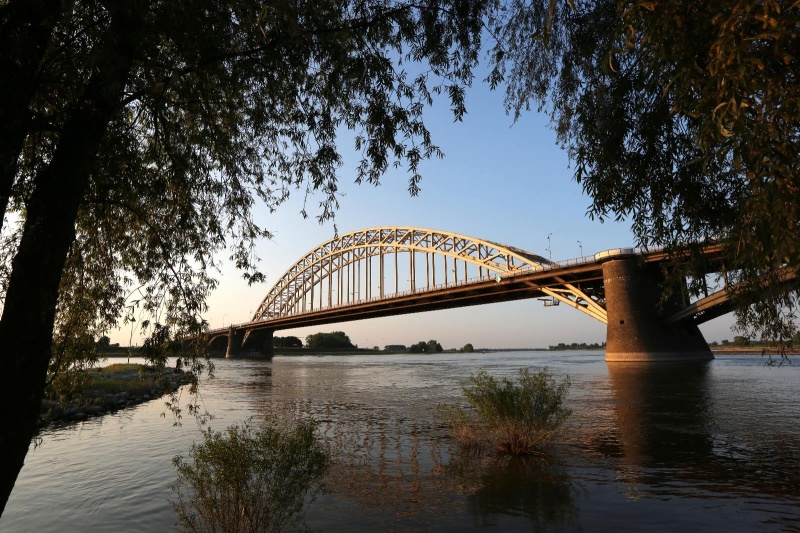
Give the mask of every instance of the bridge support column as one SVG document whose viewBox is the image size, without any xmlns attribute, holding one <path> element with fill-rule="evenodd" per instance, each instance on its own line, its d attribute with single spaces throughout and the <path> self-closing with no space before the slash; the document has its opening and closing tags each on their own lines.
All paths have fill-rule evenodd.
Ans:
<svg viewBox="0 0 800 533">
<path fill-rule="evenodd" d="M 250 331 L 243 344 L 243 349 L 249 358 L 255 358 L 272 360 L 273 356 L 273 338 L 274 330 L 266 329 Z"/>
<path fill-rule="evenodd" d="M 661 322 L 661 316 L 668 316 L 682 307 L 678 297 L 659 305 L 663 275 L 659 270 L 640 266 L 635 258 L 624 258 L 603 263 L 603 272 L 608 319 L 607 330 L 606 361 L 644 362 L 712 360 L 713 356 L 705 340 L 696 325 L 684 323 L 666 325 Z"/>
<path fill-rule="evenodd" d="M 226 358 L 232 358 L 241 357 L 245 332 L 242 330 L 236 330 L 232 325 L 229 330 L 227 350 L 226 351 Z"/>
<path fill-rule="evenodd" d="M 260 352 L 262 357 L 263 358 L 271 360 L 274 356 L 273 344 L 273 340 L 274 330 L 263 330 L 261 339 L 262 339 Z"/>
</svg>

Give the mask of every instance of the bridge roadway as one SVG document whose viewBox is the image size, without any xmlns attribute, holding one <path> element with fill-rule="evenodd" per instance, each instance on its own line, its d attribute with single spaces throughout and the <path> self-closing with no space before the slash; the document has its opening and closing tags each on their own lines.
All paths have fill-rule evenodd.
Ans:
<svg viewBox="0 0 800 533">
<path fill-rule="evenodd" d="M 713 358 L 697 325 L 728 312 L 730 308 L 727 291 L 723 289 L 691 304 L 685 296 L 657 306 L 663 281 L 661 263 L 670 259 L 665 251 L 636 252 L 630 249 L 618 249 L 564 262 L 536 263 L 539 267 L 499 273 L 488 270 L 480 276 L 396 293 L 329 305 L 300 309 L 300 305 L 277 316 L 268 314 L 250 321 L 208 331 L 209 343 L 227 336 L 227 357 L 236 357 L 243 353 L 271 358 L 272 354 L 272 336 L 275 331 L 294 328 L 531 298 L 545 299 L 545 305 L 568 305 L 607 324 L 607 361 L 704 360 Z M 721 246 L 708 244 L 702 251 L 712 271 L 718 271 L 721 263 Z M 333 266 L 324 273 L 332 277 L 329 289 L 334 286 Z M 546 261 L 530 254 L 524 257 Z M 381 256 L 381 276 L 383 276 L 383 260 Z M 396 230 L 394 240 L 400 241 Z"/>
</svg>

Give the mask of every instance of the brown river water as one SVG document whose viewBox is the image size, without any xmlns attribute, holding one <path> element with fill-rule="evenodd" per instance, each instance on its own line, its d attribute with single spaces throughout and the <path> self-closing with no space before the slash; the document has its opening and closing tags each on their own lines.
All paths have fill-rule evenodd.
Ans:
<svg viewBox="0 0 800 533">
<path fill-rule="evenodd" d="M 330 490 L 308 506 L 305 523 L 313 531 L 457 531 L 486 529 L 510 531 L 800 531 L 800 364 L 769 369 L 759 356 L 720 356 L 709 364 L 687 366 L 606 364 L 602 352 L 528 352 L 473 354 L 276 357 L 273 361 L 216 360 L 216 376 L 201 385 L 203 406 L 215 417 L 206 425 L 220 431 L 232 423 L 262 417 L 267 413 L 313 415 L 336 463 L 326 483 Z M 202 429 L 190 417 L 176 428 L 162 401 L 157 400 L 110 415 L 44 431 L 36 448 L 32 447 L 0 523 L 0 531 L 43 532 L 169 531 L 175 528 L 176 516 L 169 502 L 176 475 L 170 460 L 201 438 Z M 459 401 L 462 386 L 471 373 L 483 369 L 496 376 L 513 376 L 519 368 L 544 368 L 556 376 L 568 375 L 572 382 L 567 403 L 574 413 L 547 459 L 520 460 L 492 457 L 467 457 L 459 453 L 439 415 L 437 404 Z"/>
</svg>

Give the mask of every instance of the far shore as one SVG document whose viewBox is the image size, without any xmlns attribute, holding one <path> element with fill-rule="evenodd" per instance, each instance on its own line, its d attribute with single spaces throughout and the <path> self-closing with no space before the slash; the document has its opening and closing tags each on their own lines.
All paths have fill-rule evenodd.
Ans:
<svg viewBox="0 0 800 533">
<path fill-rule="evenodd" d="M 290 357 L 303 356 L 336 355 L 424 355 L 424 352 L 414 353 L 401 350 L 384 350 L 364 349 L 318 350 L 283 348 L 274 348 L 274 355 Z M 716 355 L 780 355 L 776 348 L 761 345 L 749 346 L 717 345 L 709 347 L 712 353 Z M 140 347 L 131 347 L 129 352 L 127 348 L 122 348 L 117 351 L 99 353 L 100 358 L 116 359 L 123 358 L 137 358 L 142 357 L 138 351 Z M 550 350 L 546 348 L 476 348 L 472 353 L 488 353 L 534 351 L 564 351 L 562 350 Z M 216 351 L 209 354 L 213 358 L 225 358 L 225 352 Z M 450 354 L 469 353 L 460 351 L 456 349 L 452 349 L 441 352 Z M 792 351 L 787 351 L 785 355 L 797 355 Z M 601 349 L 590 351 L 601 351 Z"/>
<path fill-rule="evenodd" d="M 777 349 L 773 347 L 757 346 L 740 347 L 736 346 L 729 346 L 723 347 L 717 346 L 709 347 L 714 355 L 756 355 L 760 356 L 773 355 L 773 356 L 780 355 Z M 787 350 L 786 355 L 790 356 L 795 355 L 793 351 Z"/>
</svg>

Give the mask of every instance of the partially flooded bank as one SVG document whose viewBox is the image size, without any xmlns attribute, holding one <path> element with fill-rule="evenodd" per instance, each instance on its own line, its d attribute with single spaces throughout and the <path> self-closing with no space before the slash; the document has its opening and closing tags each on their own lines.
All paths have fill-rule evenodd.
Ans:
<svg viewBox="0 0 800 533">
<path fill-rule="evenodd" d="M 195 381 L 194 375 L 179 368 L 169 368 L 157 369 L 141 364 L 118 363 L 104 367 L 85 370 L 85 375 L 77 377 L 75 390 L 71 390 L 68 396 L 57 398 L 54 394 L 43 399 L 39 420 L 40 427 L 59 422 L 75 422 L 102 415 L 146 402 L 177 391 L 180 387 Z"/>
</svg>

